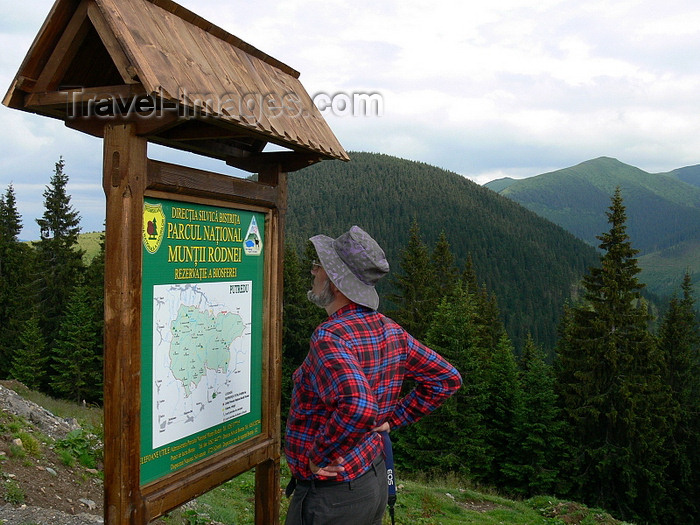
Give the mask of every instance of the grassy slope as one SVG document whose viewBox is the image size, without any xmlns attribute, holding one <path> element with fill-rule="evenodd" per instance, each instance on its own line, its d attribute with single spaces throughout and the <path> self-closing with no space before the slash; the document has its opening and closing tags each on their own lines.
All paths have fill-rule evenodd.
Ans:
<svg viewBox="0 0 700 525">
<path fill-rule="evenodd" d="M 612 525 L 625 525 L 598 509 L 589 509 L 583 505 L 546 496 L 541 496 L 522 501 L 511 500 L 487 491 L 475 490 L 468 482 L 448 475 L 438 480 L 412 480 L 402 479 L 399 470 L 398 483 L 398 498 L 395 511 L 397 525 L 460 525 L 467 523 L 478 525 L 557 525 L 570 524 L 591 525 L 595 524 Z M 243 525 L 254 523 L 255 484 L 254 471 L 249 471 L 210 491 L 193 502 L 176 510 L 156 522 L 163 525 L 202 525 L 218 523 Z M 81 424 L 96 430 L 102 423 L 102 411 L 94 407 L 85 407 L 52 398 L 16 385 L 9 385 L 20 395 L 40 405 L 60 417 L 76 418 Z M 9 426 L 0 424 L 0 439 L 9 440 L 19 431 L 14 425 L 11 431 Z M 283 486 L 289 478 L 289 472 L 283 460 L 281 478 Z M 283 496 L 281 512 L 283 522 L 288 502 Z M 388 525 L 390 521 L 387 513 L 384 523 Z M 0 499 L 0 507 L 6 503 Z M 5 494 L 0 490 L 0 498 Z"/>
</svg>

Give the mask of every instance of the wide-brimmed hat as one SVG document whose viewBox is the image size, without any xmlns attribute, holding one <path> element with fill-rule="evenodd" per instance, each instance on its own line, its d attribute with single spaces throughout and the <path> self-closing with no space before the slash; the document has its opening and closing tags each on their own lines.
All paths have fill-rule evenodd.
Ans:
<svg viewBox="0 0 700 525">
<path fill-rule="evenodd" d="M 389 272 L 389 266 L 384 251 L 372 237 L 358 226 L 353 226 L 349 231 L 334 239 L 324 235 L 317 235 L 310 238 L 315 248 L 322 266 L 331 281 L 347 298 L 356 303 L 376 310 L 379 304 L 379 298 L 374 285 L 385 275 Z"/>
</svg>

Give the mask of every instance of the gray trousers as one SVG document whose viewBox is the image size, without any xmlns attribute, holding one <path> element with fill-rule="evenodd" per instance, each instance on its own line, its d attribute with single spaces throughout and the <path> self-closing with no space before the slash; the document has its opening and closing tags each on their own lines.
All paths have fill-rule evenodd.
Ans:
<svg viewBox="0 0 700 525">
<path fill-rule="evenodd" d="M 343 483 L 335 482 L 302 481 L 298 482 L 292 497 L 284 525 L 380 525 L 387 505 L 388 491 L 385 461 L 380 456 L 373 464 L 369 471 L 353 481 Z"/>
</svg>

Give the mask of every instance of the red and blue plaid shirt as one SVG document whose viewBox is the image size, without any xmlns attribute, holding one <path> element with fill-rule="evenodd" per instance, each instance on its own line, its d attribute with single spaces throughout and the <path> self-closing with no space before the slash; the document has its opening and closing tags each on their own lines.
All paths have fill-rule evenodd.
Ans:
<svg viewBox="0 0 700 525">
<path fill-rule="evenodd" d="M 309 459 L 320 468 L 339 461 L 346 469 L 333 479 L 347 481 L 354 479 L 368 470 L 372 462 L 382 450 L 382 441 L 379 434 L 370 430 L 388 421 L 392 430 L 414 422 L 438 407 L 461 386 L 461 378 L 457 370 L 434 351 L 423 345 L 392 320 L 371 309 L 351 303 L 333 314 L 315 330 L 306 359 L 293 375 L 294 386 L 286 431 L 285 452 L 293 476 L 298 479 L 330 479 L 314 476 L 309 468 Z M 416 387 L 400 400 L 399 395 L 404 378 L 415 379 Z"/>
</svg>

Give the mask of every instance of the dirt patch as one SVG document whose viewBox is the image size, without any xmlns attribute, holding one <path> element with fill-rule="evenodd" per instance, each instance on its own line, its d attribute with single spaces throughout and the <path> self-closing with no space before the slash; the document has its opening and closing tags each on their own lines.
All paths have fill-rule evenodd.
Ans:
<svg viewBox="0 0 700 525">
<path fill-rule="evenodd" d="M 13 503 L 56 509 L 71 514 L 85 512 L 103 516 L 103 484 L 96 470 L 90 471 L 82 467 L 70 468 L 64 465 L 53 449 L 48 448 L 46 442 L 42 446 L 41 457 L 35 458 L 30 456 L 16 457 L 16 452 L 13 452 L 13 438 L 4 435 L 0 443 L 0 456 L 5 458 L 0 467 L 5 483 L 5 497 L 9 497 Z M 7 495 L 8 483 L 13 491 Z"/>
<path fill-rule="evenodd" d="M 459 501 L 458 505 L 468 510 L 482 513 L 486 512 L 500 508 L 505 508 L 502 506 L 494 503 L 483 501 L 471 501 Z"/>
</svg>

